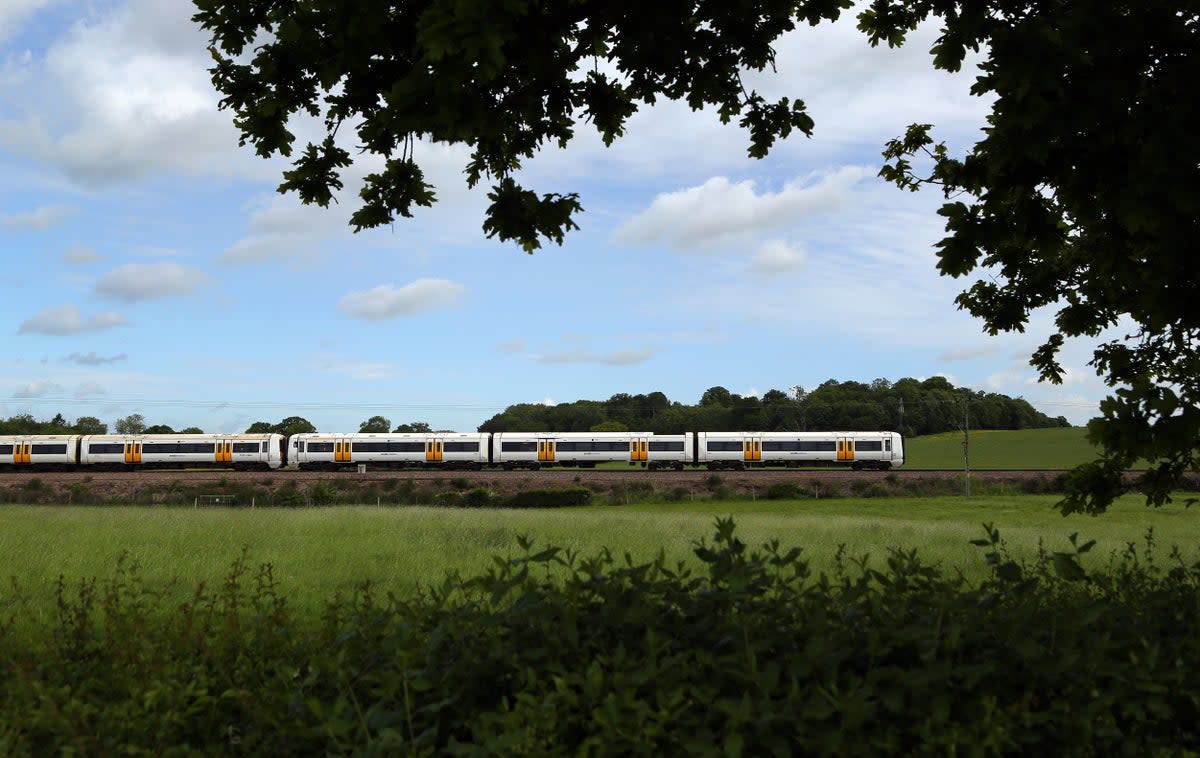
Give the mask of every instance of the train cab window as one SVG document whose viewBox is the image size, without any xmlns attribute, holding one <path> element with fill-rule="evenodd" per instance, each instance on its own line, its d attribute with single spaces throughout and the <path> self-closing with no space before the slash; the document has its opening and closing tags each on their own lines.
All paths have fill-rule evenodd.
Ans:
<svg viewBox="0 0 1200 758">
<path fill-rule="evenodd" d="M 892 441 L 889 439 L 884 441 L 884 446 L 885 444 L 884 450 L 888 452 L 892 452 Z"/>
<path fill-rule="evenodd" d="M 263 453 L 267 453 L 268 451 L 268 442 L 263 441 L 261 444 L 260 452 Z"/>
</svg>

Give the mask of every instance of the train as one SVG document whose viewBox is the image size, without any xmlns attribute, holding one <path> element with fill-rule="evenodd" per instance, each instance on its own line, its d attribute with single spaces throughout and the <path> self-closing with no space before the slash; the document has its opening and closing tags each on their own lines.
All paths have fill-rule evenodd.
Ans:
<svg viewBox="0 0 1200 758">
<path fill-rule="evenodd" d="M 628 432 L 364 433 L 230 434 L 5 435 L 0 435 L 0 470 L 127 470 L 177 468 L 220 468 L 273 470 L 283 468 L 334 470 L 359 466 L 375 468 L 534 469 L 556 466 L 590 468 L 602 463 L 622 462 L 651 469 L 707 468 L 713 470 L 779 466 L 794 467 L 837 466 L 855 469 L 887 470 L 904 464 L 904 442 L 900 433 L 888 431 L 850 432 L 690 432 L 667 434 Z"/>
</svg>

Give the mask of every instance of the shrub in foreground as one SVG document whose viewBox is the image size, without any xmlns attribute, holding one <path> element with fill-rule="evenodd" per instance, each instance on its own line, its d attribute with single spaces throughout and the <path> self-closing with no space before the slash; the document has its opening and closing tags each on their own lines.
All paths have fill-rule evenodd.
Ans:
<svg viewBox="0 0 1200 758">
<path fill-rule="evenodd" d="M 893 552 L 880 567 L 841 554 L 832 573 L 813 575 L 800 550 L 770 544 L 753 551 L 736 537 L 732 521 L 719 521 L 714 540 L 695 545 L 703 570 L 616 558 L 607 551 L 588 559 L 521 541 L 522 553 L 471 579 L 451 578 L 414 599 L 378 598 L 368 586 L 330 603 L 320 623 L 294 618 L 266 565 L 253 574 L 240 559 L 220 588 L 199 587 L 189 602 L 169 610 L 126 563 L 111 580 L 59 587 L 56 623 L 33 647 L 6 642 L 0 679 L 0 752 L 7 754 L 211 754 L 598 755 L 1193 754 L 1200 749 L 1197 623 L 1200 619 L 1200 566 L 1162 566 L 1131 548 L 1100 571 L 1085 574 L 1078 560 L 1087 543 L 1022 566 L 1007 557 L 995 529 L 979 542 L 993 573 L 978 585 L 946 575 L 911 552 Z"/>
</svg>

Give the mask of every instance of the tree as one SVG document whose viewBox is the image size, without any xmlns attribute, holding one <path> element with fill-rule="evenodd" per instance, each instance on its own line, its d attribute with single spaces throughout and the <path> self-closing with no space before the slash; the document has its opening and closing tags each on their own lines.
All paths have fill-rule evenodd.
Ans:
<svg viewBox="0 0 1200 758">
<path fill-rule="evenodd" d="M 77 419 L 73 427 L 75 433 L 82 435 L 102 435 L 108 433 L 108 426 L 95 417 L 89 416 L 82 416 Z"/>
<path fill-rule="evenodd" d="M 376 415 L 361 423 L 359 433 L 387 433 L 391 428 L 391 424 L 390 420 L 382 416 Z"/>
<path fill-rule="evenodd" d="M 317 431 L 314 425 L 306 419 L 296 416 L 283 418 L 278 424 L 272 425 L 270 431 L 288 436 L 295 434 L 316 432 Z"/>
<path fill-rule="evenodd" d="M 187 427 L 179 431 L 179 434 L 203 434 L 204 432 L 201 428 L 193 426 Z"/>
<path fill-rule="evenodd" d="M 264 421 L 258 421 L 253 423 L 246 429 L 245 433 L 250 434 L 258 434 L 273 433 L 273 426 L 271 423 Z"/>
<path fill-rule="evenodd" d="M 393 431 L 399 433 L 432 433 L 431 426 L 425 422 L 410 422 L 412 423 L 398 425 Z"/>
<path fill-rule="evenodd" d="M 959 159 L 930 137 L 931 124 L 916 124 L 886 147 L 883 175 L 901 187 L 915 190 L 925 183 L 940 185 L 948 201 L 941 209 L 948 234 L 939 244 L 939 270 L 955 278 L 981 274 L 957 299 L 958 306 L 980 319 L 988 333 L 1023 331 L 1038 309 L 1055 309 L 1054 330 L 1030 358 L 1043 380 L 1058 383 L 1064 378 L 1058 354 L 1069 337 L 1102 338 L 1090 363 L 1113 390 L 1089 426 L 1089 437 L 1103 448 L 1102 458 L 1073 472 L 1063 511 L 1101 512 L 1127 487 L 1122 476 L 1140 457 L 1153 464 L 1136 482 L 1151 504 L 1162 505 L 1187 471 L 1200 471 L 1200 294 L 1200 270 L 1194 258 L 1200 223 L 1200 146 L 1194 138 L 1200 102 L 1190 94 L 1200 73 L 1200 0 L 1108 1 L 1091 3 L 1035 3 L 1024 0 L 991 0 L 973 3 L 938 0 L 875 0 L 859 21 L 873 43 L 901 44 L 907 31 L 932 14 L 942 18 L 942 34 L 933 50 L 935 67 L 957 71 L 969 52 L 983 50 L 984 61 L 972 92 L 994 98 L 986 136 Z M 913 160 L 930 164 L 919 173 Z"/>
<path fill-rule="evenodd" d="M 1121 473 L 1140 457 L 1154 464 L 1137 482 L 1151 503 L 1161 504 L 1186 471 L 1200 471 L 1200 274 L 1191 253 L 1200 223 L 1200 144 L 1193 136 L 1200 100 L 1190 95 L 1200 69 L 1200 0 L 1098 0 L 1094 3 L 1006 0 L 872 0 L 858 19 L 871 44 L 899 45 L 923 20 L 940 19 L 942 32 L 932 51 L 934 67 L 957 71 L 971 52 L 983 58 L 973 91 L 993 103 L 985 136 L 959 159 L 931 137 L 931 124 L 915 124 L 885 147 L 882 176 L 907 189 L 939 184 L 949 200 L 941 209 L 949 235 L 939 244 L 939 269 L 944 275 L 976 278 L 956 300 L 992 333 L 1025 330 L 1034 312 L 1056 308 L 1054 330 L 1030 358 L 1044 381 L 1062 381 L 1059 353 L 1069 337 L 1104 337 L 1091 362 L 1112 389 L 1088 434 L 1105 449 L 1101 460 L 1076 471 L 1063 510 L 1103 511 L 1125 487 Z M 852 1 L 611 3 L 606 0 L 497 4 L 473 0 L 424 0 L 403 4 L 304 3 L 197 0 L 195 20 L 211 33 L 212 77 L 243 136 L 264 157 L 293 155 L 290 118 L 301 111 L 324 118 L 325 139 L 306 146 L 278 187 L 310 203 L 329 205 L 352 158 L 337 140 L 339 128 L 352 123 L 362 150 L 385 158 L 383 169 L 367 177 L 351 222 L 356 230 L 385 224 L 435 200 L 417 161 L 417 139 L 471 146 L 466 182 L 494 179 L 483 230 L 532 251 L 546 238 L 560 242 L 581 209 L 576 194 L 537 196 L 514 182 L 513 173 L 545 143 L 567 144 L 579 120 L 589 120 L 610 145 L 639 106 L 660 98 L 685 99 L 694 109 L 714 104 L 723 122 L 736 118 L 750 132 L 750 156 L 763 157 L 777 139 L 814 127 L 801 100 L 768 101 L 742 86 L 740 72 L 772 64 L 774 40 L 798 24 L 837 19 Z M 1104 330 L 1128 325 L 1128 337 L 1110 337 Z"/>
<path fill-rule="evenodd" d="M 117 434 L 140 434 L 145 432 L 146 428 L 144 417 L 140 414 L 135 413 L 117 420 L 115 424 L 115 430 Z"/>
<path fill-rule="evenodd" d="M 383 157 L 383 169 L 366 177 L 351 223 L 356 230 L 385 225 L 436 199 L 417 161 L 417 138 L 473 149 L 464 173 L 471 187 L 485 177 L 494 181 L 483 227 L 488 236 L 517 241 L 529 252 L 577 227 L 573 217 L 582 209 L 576 193 L 536 195 L 513 180 L 523 161 L 549 142 L 565 147 L 580 120 L 591 121 L 607 145 L 623 134 L 625 121 L 641 106 L 662 98 L 685 99 L 695 110 L 713 104 L 724 123 L 736 117 L 750 135 L 750 156 L 760 157 L 794 129 L 810 135 L 813 123 L 801 101 L 784 98 L 772 103 L 742 85 L 742 70 L 762 70 L 774 61 L 773 41 L 800 23 L 837 19 L 850 0 L 737 4 L 679 1 L 631 6 L 602 0 L 499 4 L 478 0 L 423 0 L 413 3 L 357 4 L 350 12 L 342 3 L 245 3 L 234 0 L 194 0 L 199 12 L 192 18 L 211 33 L 212 79 L 242 136 L 262 157 L 292 156 L 295 138 L 288 121 L 300 112 L 324 118 L 325 137 L 306 146 L 280 184 L 280 192 L 296 192 L 304 202 L 327 206 L 343 186 L 339 172 L 351 163 L 350 151 L 338 143 L 339 129 L 354 125 L 359 149 Z"/>
<path fill-rule="evenodd" d="M 144 433 L 149 434 L 173 434 L 174 432 L 173 428 L 167 425 L 157 424 L 145 428 Z"/>
<path fill-rule="evenodd" d="M 625 432 L 630 431 L 628 427 L 619 421 L 609 420 L 595 425 L 588 430 L 592 432 Z"/>
</svg>

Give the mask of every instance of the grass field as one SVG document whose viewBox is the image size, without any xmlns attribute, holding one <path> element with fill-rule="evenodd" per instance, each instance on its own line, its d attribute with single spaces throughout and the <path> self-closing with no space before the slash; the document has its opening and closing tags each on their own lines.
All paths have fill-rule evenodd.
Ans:
<svg viewBox="0 0 1200 758">
<path fill-rule="evenodd" d="M 1080 427 L 1025 430 L 995 430 L 973 431 L 969 432 L 969 454 L 971 468 L 998 470 L 1066 469 L 1095 459 L 1099 452 L 1085 439 L 1086 430 Z M 960 431 L 905 439 L 906 468 L 962 470 L 964 466 L 963 453 L 964 436 Z"/>
<path fill-rule="evenodd" d="M 181 598 L 199 582 L 218 583 L 244 549 L 251 564 L 271 563 L 290 603 L 314 614 L 335 592 L 351 590 L 368 579 L 382 589 L 407 595 L 453 571 L 471 575 L 488 567 L 494 555 L 516 555 L 518 534 L 591 556 L 605 546 L 644 562 L 663 550 L 670 561 L 696 562 L 691 551 L 694 541 L 711 536 L 716 517 L 733 515 L 741 538 L 754 547 L 776 537 L 785 547 L 802 546 L 816 569 L 828 569 L 840 544 L 852 558 L 869 554 L 873 562 L 885 560 L 889 548 L 916 548 L 927 561 L 937 561 L 947 570 L 979 575 L 985 572 L 981 549 L 967 543 L 983 536 L 982 522 L 995 523 L 1015 557 L 1033 558 L 1042 539 L 1048 550 L 1066 550 L 1071 532 L 1099 543 L 1086 560 L 1102 561 L 1131 542 L 1142 546 L 1147 529 L 1153 529 L 1159 560 L 1166 560 L 1170 545 L 1179 545 L 1189 561 L 1200 560 L 1200 510 L 1175 505 L 1149 510 L 1137 498 L 1124 498 L 1104 517 L 1063 517 L 1053 509 L 1054 496 L 800 501 L 689 501 L 680 503 L 542 510 L 519 510 L 345 507 L 296 509 L 173 509 L 169 508 L 0 506 L 0 577 L 13 577 L 34 614 L 43 618 L 53 611 L 53 583 L 61 573 L 71 585 L 83 577 L 110 577 L 122 553 L 137 561 L 142 575 L 152 586 L 179 577 Z M 18 604 L 11 581 L 0 584 L 0 618 L 9 616 Z"/>
</svg>

